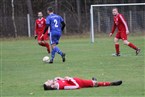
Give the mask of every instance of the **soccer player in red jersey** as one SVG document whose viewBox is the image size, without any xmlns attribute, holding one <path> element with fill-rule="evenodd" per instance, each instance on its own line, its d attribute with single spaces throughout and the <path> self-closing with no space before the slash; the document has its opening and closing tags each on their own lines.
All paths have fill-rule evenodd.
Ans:
<svg viewBox="0 0 145 97">
<path fill-rule="evenodd" d="M 50 53 L 50 47 L 48 42 L 47 41 L 49 37 L 48 36 L 48 32 L 46 33 L 45 34 L 43 37 L 41 37 L 46 26 L 46 21 L 44 17 L 43 16 L 42 12 L 38 12 L 38 18 L 35 22 L 35 40 L 37 37 L 38 43 L 39 45 L 47 48 L 48 53 Z"/>
<path fill-rule="evenodd" d="M 116 28 L 118 28 L 118 31 L 114 39 L 115 44 L 116 54 L 112 54 L 115 56 L 120 56 L 119 39 L 122 39 L 124 44 L 127 45 L 136 51 L 136 55 L 138 55 L 140 51 L 141 50 L 132 43 L 127 40 L 127 36 L 129 33 L 128 27 L 123 15 L 119 13 L 117 8 L 113 8 L 112 11 L 113 16 L 114 14 L 114 24 L 112 30 L 113 31 L 109 34 L 110 38 L 113 34 Z"/>
<path fill-rule="evenodd" d="M 43 86 L 44 88 L 44 90 L 70 90 L 84 88 L 93 87 L 108 86 L 118 86 L 122 84 L 122 83 L 121 79 L 120 81 L 110 82 L 97 82 L 97 79 L 93 77 L 92 80 L 88 80 L 74 77 L 75 78 L 70 77 L 60 78 L 62 77 L 57 77 L 53 80 L 49 80 L 45 82 Z"/>
</svg>

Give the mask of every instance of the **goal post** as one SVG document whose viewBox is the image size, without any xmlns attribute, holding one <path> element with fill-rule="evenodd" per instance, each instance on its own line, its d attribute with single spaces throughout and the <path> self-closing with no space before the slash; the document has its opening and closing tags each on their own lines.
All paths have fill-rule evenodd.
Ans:
<svg viewBox="0 0 145 97">
<path fill-rule="evenodd" d="M 107 25 L 110 27 L 107 29 L 111 30 L 112 27 L 109 25 L 111 25 L 111 21 L 110 18 L 114 16 L 110 15 L 110 14 L 108 15 L 110 16 L 101 17 L 100 13 L 101 14 L 100 10 L 99 11 L 99 7 L 101 9 L 102 8 L 102 9 L 101 11 L 103 12 L 107 12 L 105 14 L 108 14 L 108 13 L 107 13 L 109 8 L 111 9 L 109 10 L 109 14 L 110 13 L 112 13 L 112 11 L 111 11 L 113 6 L 114 7 L 122 7 L 124 8 L 124 12 L 128 11 L 127 14 L 129 14 L 128 19 L 129 17 L 128 22 L 129 22 L 128 24 L 130 25 L 128 25 L 131 31 L 132 31 L 132 28 L 136 26 L 134 25 L 133 27 L 133 18 L 132 13 L 134 13 L 130 10 L 136 9 L 137 12 L 139 8 L 136 8 L 138 6 L 142 6 L 142 9 L 139 10 L 143 10 L 142 11 L 140 15 L 142 23 L 143 21 L 142 25 L 145 26 L 144 24 L 145 24 L 144 20 L 145 14 L 145 3 L 128 3 L 124 4 L 101 4 L 91 5 L 90 8 L 90 16 L 91 20 L 90 18 L 91 24 L 91 28 L 90 26 L 91 32 L 90 30 L 91 42 L 94 43 L 95 41 L 95 34 L 96 30 L 94 30 L 94 28 L 97 29 L 98 32 L 101 32 L 101 25 L 104 25 L 102 24 L 101 23 L 101 18 L 105 18 L 108 23 Z M 98 18 L 96 19 L 97 23 L 95 27 L 94 23 L 94 18 Z M 98 8 L 98 10 L 94 11 L 95 7 Z M 126 9 L 129 7 L 131 6 L 131 7 L 130 9 Z M 97 17 L 94 17 L 94 13 L 96 16 Z M 132 7 L 132 6 L 136 6 L 136 7 Z M 138 20 L 134 20 L 134 22 L 136 21 Z M 102 7 L 103 7 L 105 8 L 103 8 Z M 107 8 L 107 11 L 106 10 Z"/>
</svg>

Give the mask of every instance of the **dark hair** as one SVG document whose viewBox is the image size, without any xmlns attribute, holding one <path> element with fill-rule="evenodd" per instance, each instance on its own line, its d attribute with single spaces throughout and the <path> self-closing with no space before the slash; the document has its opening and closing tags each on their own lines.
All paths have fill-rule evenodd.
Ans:
<svg viewBox="0 0 145 97">
<path fill-rule="evenodd" d="M 57 90 L 53 88 L 50 86 L 45 85 L 47 84 L 43 84 L 44 90 Z"/>
<path fill-rule="evenodd" d="M 52 7 L 48 7 L 47 9 L 49 12 L 53 12 L 54 11 Z"/>
</svg>

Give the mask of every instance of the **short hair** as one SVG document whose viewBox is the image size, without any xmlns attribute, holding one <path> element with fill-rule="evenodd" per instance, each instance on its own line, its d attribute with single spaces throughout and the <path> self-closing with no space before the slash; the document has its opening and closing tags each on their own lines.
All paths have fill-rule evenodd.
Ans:
<svg viewBox="0 0 145 97">
<path fill-rule="evenodd" d="M 57 90 L 53 88 L 50 86 L 45 85 L 47 84 L 43 84 L 44 90 Z"/>
<path fill-rule="evenodd" d="M 40 10 L 38 13 L 42 13 Z"/>
<path fill-rule="evenodd" d="M 54 11 L 52 7 L 48 7 L 47 10 L 51 12 L 53 12 Z"/>
<path fill-rule="evenodd" d="M 115 9 L 119 10 L 117 9 L 119 8 L 115 7 L 113 8 L 112 9 L 112 10 Z"/>
</svg>

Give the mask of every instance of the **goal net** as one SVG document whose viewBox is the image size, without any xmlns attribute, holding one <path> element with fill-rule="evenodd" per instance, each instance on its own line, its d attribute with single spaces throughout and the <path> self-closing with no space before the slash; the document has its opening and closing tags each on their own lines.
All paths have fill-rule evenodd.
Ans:
<svg viewBox="0 0 145 97">
<path fill-rule="evenodd" d="M 97 34 L 95 33 L 110 33 L 112 29 L 113 21 L 112 8 L 117 7 L 119 11 L 119 13 L 123 14 L 125 18 L 125 19 L 127 22 L 129 29 L 130 32 L 133 33 L 141 33 L 145 32 L 145 3 L 130 3 L 126 4 L 103 4 L 91 5 L 90 11 L 91 21 L 91 42 L 94 42 L 95 41 L 95 37 Z"/>
</svg>

